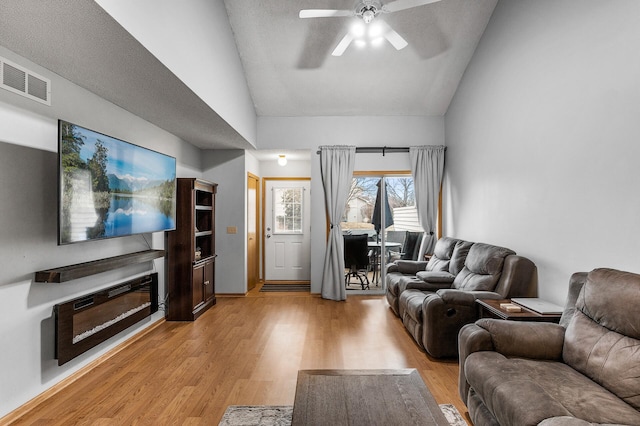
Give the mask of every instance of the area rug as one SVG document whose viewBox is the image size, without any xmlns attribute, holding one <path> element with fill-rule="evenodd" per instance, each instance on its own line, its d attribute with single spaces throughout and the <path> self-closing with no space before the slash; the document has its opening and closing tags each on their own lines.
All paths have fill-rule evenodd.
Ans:
<svg viewBox="0 0 640 426">
<path fill-rule="evenodd" d="M 260 292 L 310 292 L 310 284 L 264 284 L 260 290 Z"/>
<path fill-rule="evenodd" d="M 289 426 L 291 423 L 293 408 L 292 406 L 229 406 L 226 410 L 218 426 Z M 451 426 L 467 426 L 467 424 L 453 404 L 439 404 L 440 408 Z"/>
</svg>

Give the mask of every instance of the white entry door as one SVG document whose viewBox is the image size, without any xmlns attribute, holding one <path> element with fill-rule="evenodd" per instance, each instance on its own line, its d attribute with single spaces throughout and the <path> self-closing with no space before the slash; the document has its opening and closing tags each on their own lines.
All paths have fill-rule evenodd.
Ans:
<svg viewBox="0 0 640 426">
<path fill-rule="evenodd" d="M 265 179 L 265 227 L 264 231 L 265 267 L 265 281 L 310 281 L 310 180 L 271 180 Z"/>
</svg>

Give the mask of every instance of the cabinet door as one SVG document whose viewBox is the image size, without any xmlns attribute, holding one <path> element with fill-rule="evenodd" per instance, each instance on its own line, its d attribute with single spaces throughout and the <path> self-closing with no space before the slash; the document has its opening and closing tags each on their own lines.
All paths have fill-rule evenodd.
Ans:
<svg viewBox="0 0 640 426">
<path fill-rule="evenodd" d="M 192 289 L 193 295 L 193 305 L 194 309 L 204 302 L 204 293 L 205 269 L 205 264 L 201 264 L 194 267 L 193 272 L 193 285 Z"/>
<path fill-rule="evenodd" d="M 204 268 L 204 300 L 209 301 L 213 297 L 215 292 L 214 277 L 214 261 L 206 261 Z"/>
</svg>

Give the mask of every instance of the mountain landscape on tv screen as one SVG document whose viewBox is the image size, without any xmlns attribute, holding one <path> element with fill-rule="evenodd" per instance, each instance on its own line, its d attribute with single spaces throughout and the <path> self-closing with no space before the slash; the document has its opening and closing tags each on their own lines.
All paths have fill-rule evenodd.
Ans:
<svg viewBox="0 0 640 426">
<path fill-rule="evenodd" d="M 130 175 L 119 177 L 114 174 L 108 174 L 109 187 L 112 192 L 123 193 L 130 193 L 142 191 L 149 188 L 154 188 L 163 185 L 167 181 L 159 180 L 150 180 L 142 178 L 136 178 Z"/>
</svg>

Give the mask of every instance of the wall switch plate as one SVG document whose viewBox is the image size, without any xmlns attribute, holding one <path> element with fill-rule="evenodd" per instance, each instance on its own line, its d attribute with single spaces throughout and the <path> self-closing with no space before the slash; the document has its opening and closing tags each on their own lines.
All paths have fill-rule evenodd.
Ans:
<svg viewBox="0 0 640 426">
<path fill-rule="evenodd" d="M 231 227 L 227 227 L 227 234 L 236 234 L 237 232 L 237 227 L 235 226 L 229 226 Z"/>
</svg>

